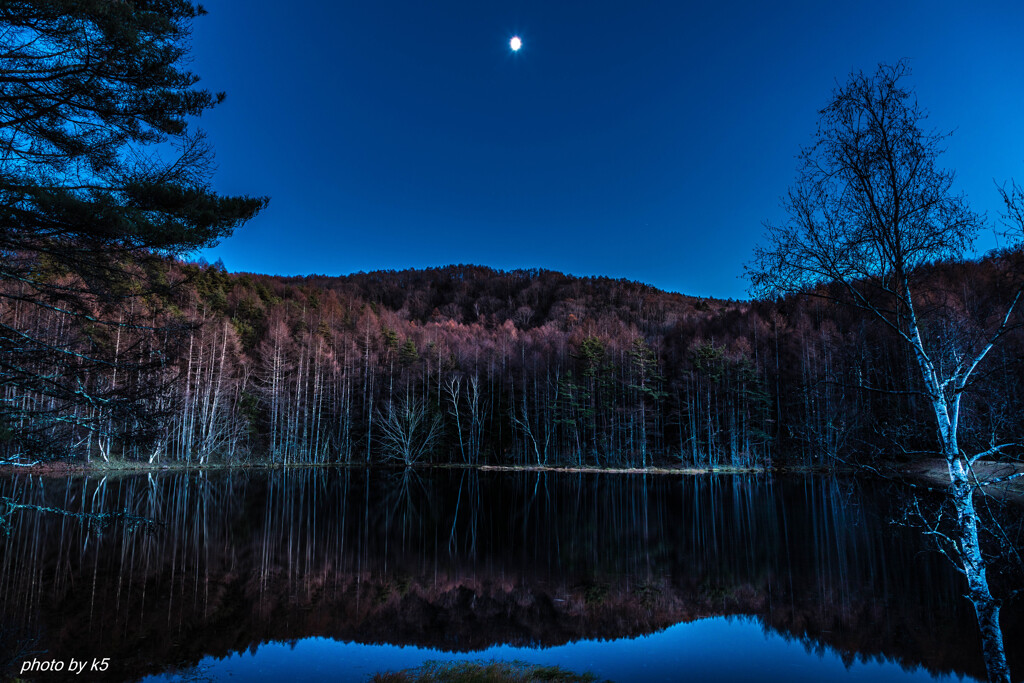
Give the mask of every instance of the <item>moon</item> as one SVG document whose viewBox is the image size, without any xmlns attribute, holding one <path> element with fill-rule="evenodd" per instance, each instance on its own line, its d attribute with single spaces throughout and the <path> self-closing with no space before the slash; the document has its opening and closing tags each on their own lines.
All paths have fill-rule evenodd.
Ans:
<svg viewBox="0 0 1024 683">
<path fill-rule="evenodd" d="M 522 47 L 522 40 L 517 36 L 513 36 L 510 41 L 510 47 L 514 53 Z"/>
</svg>

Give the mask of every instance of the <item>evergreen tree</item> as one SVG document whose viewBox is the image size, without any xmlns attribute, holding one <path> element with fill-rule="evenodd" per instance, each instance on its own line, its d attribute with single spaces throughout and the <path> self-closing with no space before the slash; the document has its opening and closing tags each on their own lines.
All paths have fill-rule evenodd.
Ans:
<svg viewBox="0 0 1024 683">
<path fill-rule="evenodd" d="M 399 363 L 404 367 L 408 367 L 413 365 L 419 361 L 420 357 L 416 345 L 412 339 L 407 339 L 401 347 L 399 351 Z"/>
<path fill-rule="evenodd" d="M 257 213 L 267 203 L 265 198 L 220 196 L 209 187 L 212 153 L 203 135 L 188 122 L 224 98 L 196 87 L 199 78 L 184 68 L 191 23 L 204 9 L 183 0 L 36 0 L 0 2 L 0 426 L 7 435 L 8 453 L 57 451 L 55 427 L 72 431 L 59 438 L 77 438 L 81 431 L 111 431 L 115 423 L 140 427 L 148 402 L 126 391 L 155 386 L 151 382 L 117 383 L 117 367 L 131 359 L 136 368 L 162 359 L 154 333 L 156 308 L 138 303 L 138 297 L 167 285 L 164 258 L 211 245 Z M 64 326 L 58 334 L 40 325 L 38 312 L 56 313 Z"/>
</svg>

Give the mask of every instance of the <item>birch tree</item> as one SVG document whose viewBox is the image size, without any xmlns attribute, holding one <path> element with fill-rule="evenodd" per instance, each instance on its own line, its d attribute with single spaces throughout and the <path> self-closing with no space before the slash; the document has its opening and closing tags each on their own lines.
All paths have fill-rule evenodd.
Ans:
<svg viewBox="0 0 1024 683">
<path fill-rule="evenodd" d="M 405 467 L 410 467 L 432 451 L 441 434 L 441 418 L 432 412 L 423 400 L 417 397 L 407 395 L 388 402 L 386 410 L 379 415 L 378 420 L 381 437 L 383 454 L 386 459 L 400 461 Z"/>
<path fill-rule="evenodd" d="M 930 291 L 928 266 L 936 261 L 960 258 L 967 254 L 985 221 L 970 209 L 964 196 L 954 192 L 954 173 L 937 165 L 948 135 L 925 128 L 927 117 L 906 85 L 907 65 L 881 65 L 874 74 L 858 72 L 834 91 L 830 103 L 820 111 L 819 128 L 813 144 L 801 152 L 798 176 L 782 203 L 789 219 L 780 225 L 767 225 L 766 245 L 758 248 L 749 270 L 753 291 L 761 295 L 800 293 L 842 301 L 857 307 L 889 329 L 907 348 L 919 373 L 920 390 L 933 414 L 938 449 L 944 459 L 949 477 L 948 495 L 955 511 L 955 530 L 948 536 L 953 558 L 965 576 L 981 632 L 987 673 L 991 681 L 1010 681 L 999 623 L 999 605 L 989 589 L 973 495 L 982 484 L 971 472 L 977 460 L 1010 450 L 1014 444 L 995 441 L 972 452 L 961 437 L 964 427 L 963 399 L 975 374 L 995 346 L 1020 323 L 1021 273 L 1011 273 L 1007 299 L 1000 308 L 969 312 L 971 302 L 955 301 L 956 293 Z M 1020 218 L 1020 192 L 1003 192 L 1011 217 Z M 1015 242 L 1020 242 L 1020 222 L 1010 222 Z"/>
</svg>

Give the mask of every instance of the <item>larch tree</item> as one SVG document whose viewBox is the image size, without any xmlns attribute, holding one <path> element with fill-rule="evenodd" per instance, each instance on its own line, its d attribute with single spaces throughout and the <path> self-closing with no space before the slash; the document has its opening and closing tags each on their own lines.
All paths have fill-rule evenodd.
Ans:
<svg viewBox="0 0 1024 683">
<path fill-rule="evenodd" d="M 72 444 L 41 438 L 47 426 L 63 426 L 75 433 L 110 429 L 112 413 L 122 415 L 119 425 L 143 425 L 142 409 L 151 404 L 124 393 L 125 381 L 100 383 L 94 379 L 125 363 L 139 367 L 164 363 L 155 307 L 127 303 L 166 285 L 165 257 L 185 254 L 217 242 L 265 207 L 266 198 L 218 195 L 210 186 L 212 150 L 191 121 L 224 98 L 197 87 L 198 77 L 185 68 L 191 22 L 205 10 L 185 0 L 9 0 L 0 4 L 0 426 L 7 454 L 65 455 Z M 68 327 L 59 338 L 37 320 L 41 312 Z M 108 337 L 116 337 L 116 353 L 111 353 Z"/>
<path fill-rule="evenodd" d="M 946 135 L 925 128 L 926 115 L 905 85 L 907 65 L 881 65 L 874 74 L 854 73 L 846 84 L 837 88 L 821 115 L 814 144 L 802 151 L 798 176 L 783 202 L 789 220 L 780 225 L 767 225 L 766 244 L 758 248 L 748 270 L 754 294 L 766 296 L 799 293 L 850 303 L 887 327 L 909 352 L 921 384 L 911 389 L 925 397 L 936 427 L 936 443 L 949 471 L 949 499 L 955 512 L 955 529 L 946 536 L 951 556 L 966 577 L 981 633 L 989 680 L 1010 681 L 999 623 L 999 604 L 990 591 L 979 535 L 980 524 L 973 497 L 982 483 L 971 468 L 980 459 L 1007 452 L 1015 445 L 992 434 L 987 446 L 965 437 L 964 398 L 979 367 L 1007 334 L 1020 325 L 1021 274 L 1008 267 L 1002 304 L 980 307 L 957 293 L 935 289 L 929 266 L 937 261 L 958 259 L 967 254 L 984 222 L 954 190 L 954 172 L 937 166 Z M 1003 192 L 1011 218 L 1020 216 L 1020 191 Z M 1008 221 L 1015 245 L 1020 243 L 1020 222 Z"/>
</svg>

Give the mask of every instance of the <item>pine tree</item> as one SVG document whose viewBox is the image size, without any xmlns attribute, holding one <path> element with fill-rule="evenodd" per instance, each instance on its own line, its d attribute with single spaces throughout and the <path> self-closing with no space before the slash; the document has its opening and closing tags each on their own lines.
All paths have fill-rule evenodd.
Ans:
<svg viewBox="0 0 1024 683">
<path fill-rule="evenodd" d="M 111 412 L 124 414 L 118 425 L 142 425 L 147 402 L 123 393 L 129 384 L 98 381 L 119 363 L 162 365 L 162 351 L 154 341 L 156 309 L 128 302 L 167 286 L 165 256 L 184 254 L 211 245 L 257 213 L 267 203 L 265 198 L 220 196 L 209 187 L 212 152 L 201 131 L 193 129 L 188 122 L 224 98 L 196 87 L 198 77 L 183 68 L 192 20 L 204 12 L 200 6 L 180 0 L 117 2 L 109 0 L 12 1 L 0 3 L 0 390 L 0 424 L 8 436 L 8 453 L 67 450 L 82 430 L 112 429 Z M 116 358 L 102 340 L 113 335 L 119 340 Z M 57 321 L 66 326 L 61 338 L 46 331 Z M 152 381 L 133 385 L 153 387 Z"/>
</svg>

